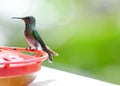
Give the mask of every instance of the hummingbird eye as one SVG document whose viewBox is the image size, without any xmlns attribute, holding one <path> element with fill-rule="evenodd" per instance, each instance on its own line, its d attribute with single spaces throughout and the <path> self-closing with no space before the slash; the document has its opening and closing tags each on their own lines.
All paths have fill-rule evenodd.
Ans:
<svg viewBox="0 0 120 86">
<path fill-rule="evenodd" d="M 27 19 L 30 20 L 29 16 Z"/>
</svg>

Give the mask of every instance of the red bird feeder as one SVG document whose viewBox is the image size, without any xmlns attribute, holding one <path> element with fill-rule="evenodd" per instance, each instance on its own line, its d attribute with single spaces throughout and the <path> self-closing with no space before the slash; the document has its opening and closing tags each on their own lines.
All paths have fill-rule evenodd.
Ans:
<svg viewBox="0 0 120 86">
<path fill-rule="evenodd" d="M 24 48 L 20 48 L 8 47 L 0 47 L 0 86 L 25 86 L 27 85 L 34 80 L 35 76 L 35 74 L 39 69 L 40 71 L 41 65 L 41 63 L 48 58 L 48 54 L 46 52 L 39 50 L 32 50 Z"/>
</svg>

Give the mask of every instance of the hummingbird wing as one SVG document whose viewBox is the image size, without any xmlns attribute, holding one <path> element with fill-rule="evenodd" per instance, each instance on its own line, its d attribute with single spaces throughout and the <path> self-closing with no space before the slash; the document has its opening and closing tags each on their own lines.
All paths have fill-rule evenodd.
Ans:
<svg viewBox="0 0 120 86">
<path fill-rule="evenodd" d="M 36 42 L 39 38 L 40 40 L 40 35 L 39 34 L 36 30 L 32 30 L 31 32 L 32 36 L 32 38 L 36 40 Z"/>
<path fill-rule="evenodd" d="M 48 53 L 49 57 L 49 61 L 52 62 L 52 59 L 50 51 L 48 50 L 45 44 L 39 34 L 36 30 L 33 30 L 32 32 L 32 36 L 35 40 L 39 42 L 43 50 Z"/>
</svg>

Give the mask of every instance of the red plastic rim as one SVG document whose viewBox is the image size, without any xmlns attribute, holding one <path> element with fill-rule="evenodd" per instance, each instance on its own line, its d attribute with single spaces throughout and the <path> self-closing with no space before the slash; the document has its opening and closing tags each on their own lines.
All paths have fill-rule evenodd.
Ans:
<svg viewBox="0 0 120 86">
<path fill-rule="evenodd" d="M 8 76 L 19 75 L 31 73 L 35 72 L 39 70 L 41 66 L 41 64 L 44 60 L 48 58 L 48 54 L 46 52 L 39 50 L 32 50 L 24 48 L 12 47 L 0 47 L 0 76 L 5 77 L 3 76 Z M 33 53 L 33 55 L 28 55 L 31 53 Z M 26 53 L 28 54 L 25 54 Z"/>
</svg>

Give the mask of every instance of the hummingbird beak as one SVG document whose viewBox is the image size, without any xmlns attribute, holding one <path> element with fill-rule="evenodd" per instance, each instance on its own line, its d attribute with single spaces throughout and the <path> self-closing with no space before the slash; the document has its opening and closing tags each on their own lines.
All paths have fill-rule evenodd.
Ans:
<svg viewBox="0 0 120 86">
<path fill-rule="evenodd" d="M 12 19 L 23 19 L 25 18 L 19 17 L 12 17 Z"/>
</svg>

